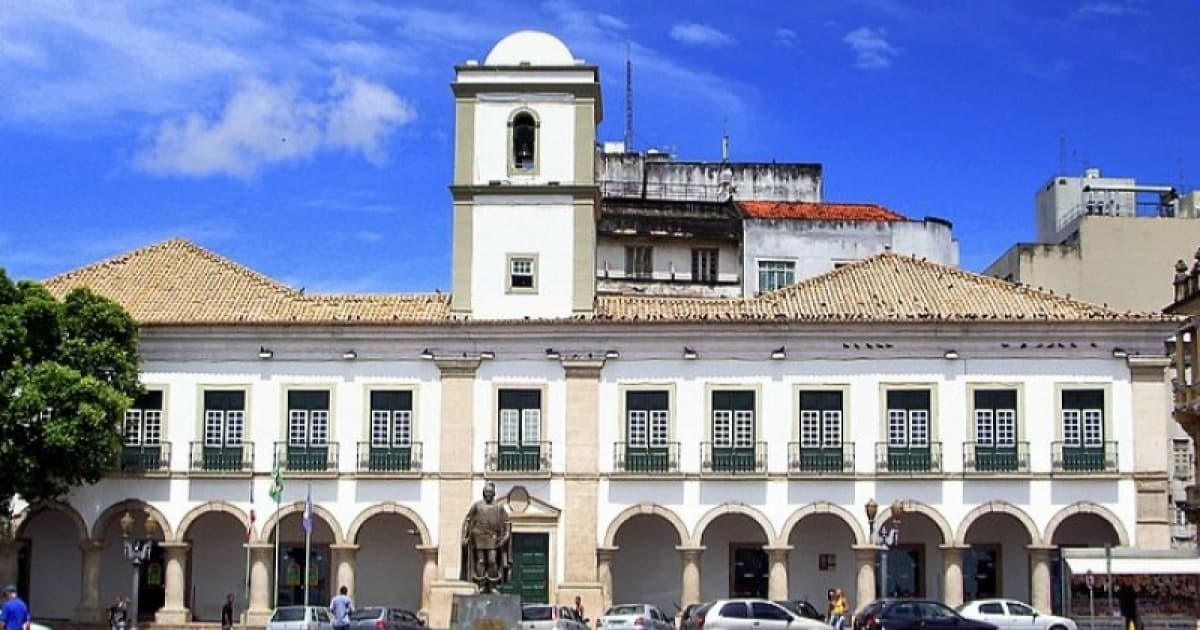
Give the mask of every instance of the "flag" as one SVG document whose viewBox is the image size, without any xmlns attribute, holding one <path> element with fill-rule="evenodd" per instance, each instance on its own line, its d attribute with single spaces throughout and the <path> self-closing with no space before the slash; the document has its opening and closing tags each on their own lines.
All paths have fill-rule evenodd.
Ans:
<svg viewBox="0 0 1200 630">
<path fill-rule="evenodd" d="M 272 500 L 277 504 L 281 502 L 283 490 L 283 478 L 281 461 L 277 460 L 274 468 L 271 486 L 268 493 Z"/>
<path fill-rule="evenodd" d="M 312 515 L 311 483 L 308 487 L 307 492 L 304 513 L 303 512 L 302 524 L 306 534 L 311 534 L 313 526 Z"/>
</svg>

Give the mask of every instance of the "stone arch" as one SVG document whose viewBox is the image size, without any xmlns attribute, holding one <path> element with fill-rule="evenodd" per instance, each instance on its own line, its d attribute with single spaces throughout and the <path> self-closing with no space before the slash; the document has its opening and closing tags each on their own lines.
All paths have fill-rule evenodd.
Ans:
<svg viewBox="0 0 1200 630">
<path fill-rule="evenodd" d="M 46 501 L 27 506 L 14 520 L 14 526 L 13 530 L 16 538 L 22 538 L 26 526 L 38 514 L 47 511 L 55 511 L 63 513 L 75 527 L 81 543 L 89 538 L 87 525 L 82 515 L 71 505 L 57 501 Z"/>
<path fill-rule="evenodd" d="M 793 530 L 800 521 L 806 517 L 818 514 L 827 514 L 839 519 L 850 529 L 856 545 L 867 545 L 867 538 L 857 519 L 846 509 L 836 504 L 826 501 L 817 501 L 804 506 L 795 511 L 788 519 L 780 530 L 779 539 L 775 542 L 776 546 L 787 546 Z"/>
<path fill-rule="evenodd" d="M 260 540 L 264 542 L 270 541 L 270 537 L 274 532 L 279 522 L 284 518 L 292 514 L 303 513 L 305 506 L 305 501 L 298 500 L 288 505 L 281 506 L 264 524 L 260 532 Z M 334 539 L 334 544 L 340 545 L 345 543 L 342 528 L 332 513 L 323 507 L 314 503 L 312 507 L 313 515 L 322 519 L 330 529 Z"/>
<path fill-rule="evenodd" d="M 979 505 L 966 515 L 959 526 L 956 537 L 956 545 L 966 546 L 966 536 L 974 522 L 986 515 L 994 513 L 1003 513 L 1011 516 L 1021 523 L 1029 537 L 1029 545 L 1040 545 L 1042 541 L 1040 532 L 1030 516 L 1018 507 L 1008 502 L 996 500 Z"/>
<path fill-rule="evenodd" d="M 948 545 L 954 542 L 954 532 L 946 518 L 941 513 L 931 506 L 922 502 L 914 500 L 901 500 L 901 504 L 905 512 L 922 514 L 930 519 L 941 533 L 942 539 L 942 544 Z M 877 515 L 876 524 L 884 523 L 891 518 L 891 506 L 884 507 Z"/>
<path fill-rule="evenodd" d="M 774 528 L 767 517 L 760 511 L 746 504 L 729 502 L 717 506 L 709 510 L 698 522 L 693 532 L 691 544 L 698 546 L 702 544 L 703 536 L 706 529 L 716 518 L 728 514 L 742 514 L 757 522 L 761 528 L 768 545 L 772 544 L 776 539 Z"/>
<path fill-rule="evenodd" d="M 1092 514 L 1105 520 L 1110 524 L 1117 535 L 1120 546 L 1129 546 L 1130 542 L 1127 532 L 1120 520 L 1111 510 L 1099 504 L 1089 501 L 1078 501 L 1063 508 L 1054 515 L 1046 527 L 1043 539 L 1047 544 L 1053 544 L 1054 535 L 1061 524 L 1074 514 Z"/>
<path fill-rule="evenodd" d="M 603 544 L 607 547 L 615 547 L 616 536 L 622 525 L 636 516 L 647 515 L 656 516 L 664 520 L 674 528 L 679 538 L 679 545 L 687 545 L 690 539 L 688 529 L 679 516 L 669 509 L 657 504 L 647 503 L 639 503 L 625 509 L 614 518 L 607 529 Z"/>
<path fill-rule="evenodd" d="M 392 501 L 387 501 L 370 507 L 359 514 L 351 524 L 347 533 L 346 540 L 351 544 L 356 544 L 359 532 L 363 525 L 372 517 L 384 514 L 397 514 L 409 520 L 415 527 L 419 535 L 421 545 L 426 546 L 434 544 L 426 525 L 416 511 L 399 503 Z"/>
<path fill-rule="evenodd" d="M 249 530 L 251 526 L 248 516 L 239 508 L 229 502 L 216 500 L 205 503 L 194 508 L 185 514 L 180 523 L 178 530 L 179 542 L 183 542 L 186 538 L 189 530 L 196 520 L 207 513 L 216 512 L 228 514 L 238 520 L 245 529 Z M 258 542 L 257 536 L 251 538 L 251 542 Z"/>
<path fill-rule="evenodd" d="M 164 541 L 171 541 L 175 540 L 172 527 L 162 512 L 145 501 L 134 498 L 129 498 L 109 506 L 94 522 L 92 529 L 92 539 L 96 541 L 102 541 L 106 530 L 112 520 L 127 511 L 144 511 L 153 516 L 158 523 Z"/>
</svg>

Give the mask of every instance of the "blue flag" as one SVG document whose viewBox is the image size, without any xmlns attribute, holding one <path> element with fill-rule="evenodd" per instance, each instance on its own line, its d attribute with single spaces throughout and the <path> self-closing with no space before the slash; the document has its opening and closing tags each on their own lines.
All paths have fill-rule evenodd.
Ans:
<svg viewBox="0 0 1200 630">
<path fill-rule="evenodd" d="M 307 488 L 306 500 L 305 507 L 302 519 L 302 526 L 307 534 L 311 534 L 313 525 L 312 516 L 312 508 L 311 485 L 310 483 Z"/>
</svg>

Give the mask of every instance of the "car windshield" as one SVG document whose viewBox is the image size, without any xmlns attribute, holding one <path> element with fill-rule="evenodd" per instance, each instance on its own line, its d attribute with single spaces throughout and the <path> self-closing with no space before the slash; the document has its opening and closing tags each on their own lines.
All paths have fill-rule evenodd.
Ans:
<svg viewBox="0 0 1200 630">
<path fill-rule="evenodd" d="M 522 621 L 540 621 L 553 619 L 553 607 L 547 606 L 527 606 L 522 609 Z"/>
<path fill-rule="evenodd" d="M 369 607 L 356 610 L 350 614 L 351 621 L 368 620 L 374 620 L 380 618 L 384 612 L 384 608 L 374 607 Z"/>
<path fill-rule="evenodd" d="M 644 613 L 644 609 L 642 606 L 634 605 L 620 605 L 608 609 L 605 614 L 607 616 L 616 616 L 639 615 Z"/>
<path fill-rule="evenodd" d="M 276 609 L 271 619 L 271 622 L 292 622 L 305 620 L 305 608 L 297 606 L 295 607 L 285 607 Z"/>
</svg>

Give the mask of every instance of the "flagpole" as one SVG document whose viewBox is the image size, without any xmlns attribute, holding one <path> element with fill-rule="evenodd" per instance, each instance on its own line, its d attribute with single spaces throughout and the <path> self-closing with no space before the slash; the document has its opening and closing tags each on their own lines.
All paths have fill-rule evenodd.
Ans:
<svg viewBox="0 0 1200 630">
<path fill-rule="evenodd" d="M 246 551 L 245 608 L 243 614 L 243 630 L 248 630 L 248 619 L 249 603 L 251 584 L 251 551 L 250 544 L 252 539 L 254 523 L 254 484 L 253 475 L 251 474 L 249 482 L 250 520 L 247 530 Z"/>
<path fill-rule="evenodd" d="M 272 605 L 273 609 L 278 607 L 279 587 L 279 579 L 280 531 L 281 520 L 279 516 L 282 497 L 282 463 L 277 451 L 273 469 L 272 482 L 269 490 L 269 494 L 276 504 L 275 521 L 273 530 L 274 540 L 274 566 L 272 570 L 274 578 L 272 583 L 273 587 Z"/>
<path fill-rule="evenodd" d="M 307 484 L 307 497 L 305 517 L 307 520 L 305 530 L 305 554 L 304 575 L 303 579 L 304 585 L 304 605 L 309 606 L 309 566 L 311 559 L 311 533 L 312 529 L 311 518 L 311 511 L 312 507 L 311 498 L 311 483 Z"/>
</svg>

